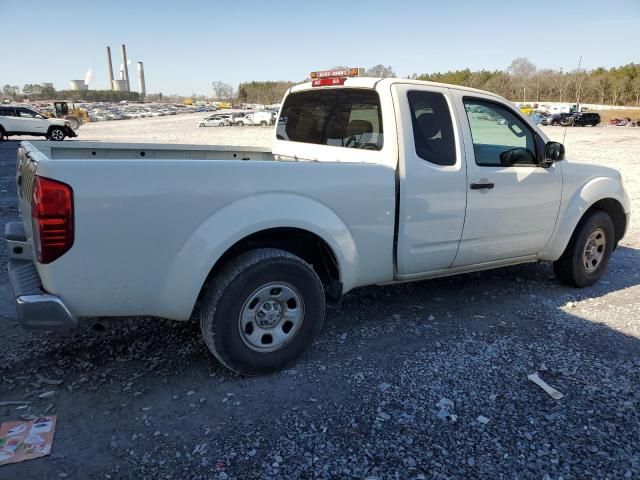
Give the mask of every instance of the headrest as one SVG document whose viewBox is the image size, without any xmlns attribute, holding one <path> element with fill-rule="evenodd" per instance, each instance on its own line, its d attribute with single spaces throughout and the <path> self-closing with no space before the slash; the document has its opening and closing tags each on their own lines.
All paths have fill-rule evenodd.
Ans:
<svg viewBox="0 0 640 480">
<path fill-rule="evenodd" d="M 444 133 L 442 125 L 440 121 L 441 120 L 440 116 L 432 113 L 422 113 L 416 120 L 418 124 L 420 130 L 424 139 L 427 140 L 431 139 L 439 133 Z"/>
<path fill-rule="evenodd" d="M 345 137 L 346 138 L 359 135 L 370 134 L 373 132 L 373 125 L 371 122 L 364 120 L 353 120 L 349 122 L 346 130 Z"/>
</svg>

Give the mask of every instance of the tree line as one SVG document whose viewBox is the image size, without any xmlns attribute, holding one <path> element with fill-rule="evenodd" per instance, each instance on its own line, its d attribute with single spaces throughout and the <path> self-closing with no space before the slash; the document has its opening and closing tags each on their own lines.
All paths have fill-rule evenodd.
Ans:
<svg viewBox="0 0 640 480">
<path fill-rule="evenodd" d="M 577 101 L 587 103 L 640 106 L 640 64 L 633 63 L 608 69 L 601 67 L 589 71 L 582 69 L 569 71 L 539 68 L 526 58 L 515 58 L 506 70 L 474 70 L 466 69 L 432 73 L 413 74 L 406 78 L 460 85 L 491 91 L 512 101 L 537 102 L 551 101 L 573 103 Z M 214 82 L 214 98 L 222 100 L 237 100 L 241 102 L 269 104 L 278 102 L 289 87 L 299 82 L 283 81 L 251 81 L 240 84 L 236 93 L 229 84 L 222 82 Z M 365 76 L 385 78 L 397 76 L 392 67 L 379 64 L 365 70 Z M 341 69 L 347 67 L 335 66 L 331 69 Z"/>
<path fill-rule="evenodd" d="M 589 71 L 578 69 L 568 72 L 550 69 L 539 69 L 526 58 L 516 58 L 505 71 L 497 70 L 492 71 L 486 70 L 473 71 L 469 69 L 451 71 L 440 73 L 413 74 L 408 78 L 461 85 L 491 91 L 513 101 L 536 102 L 552 101 L 559 102 L 574 102 L 602 104 L 640 106 L 640 64 L 631 63 L 623 66 L 608 69 L 601 67 Z"/>
<path fill-rule="evenodd" d="M 129 92 L 110 90 L 57 90 L 49 85 L 33 84 L 25 84 L 20 90 L 20 86 L 5 84 L 0 92 L 4 98 L 17 101 L 22 101 L 26 99 L 33 100 L 65 100 L 79 102 L 79 101 L 102 102 L 116 102 L 124 100 L 131 101 L 141 101 L 141 93 L 134 91 Z"/>
</svg>

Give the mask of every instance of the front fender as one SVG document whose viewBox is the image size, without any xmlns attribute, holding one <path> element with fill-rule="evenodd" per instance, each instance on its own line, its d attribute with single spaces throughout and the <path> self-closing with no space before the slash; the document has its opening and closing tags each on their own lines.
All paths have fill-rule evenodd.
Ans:
<svg viewBox="0 0 640 480">
<path fill-rule="evenodd" d="M 335 254 L 345 292 L 355 285 L 359 261 L 355 242 L 347 226 L 335 212 L 325 205 L 316 200 L 300 195 L 288 193 L 266 193 L 240 199 L 221 208 L 199 225 L 197 229 L 189 235 L 176 256 L 168 272 L 161 300 L 166 303 L 158 310 L 166 312 L 169 318 L 188 319 L 192 311 L 200 291 L 211 270 L 220 257 L 232 246 L 249 235 L 268 229 L 281 227 L 298 228 L 316 234 L 328 244 Z"/>
<path fill-rule="evenodd" d="M 579 188 L 575 192 L 565 203 L 563 199 L 555 229 L 553 235 L 544 250 L 538 257 L 542 260 L 556 261 L 561 256 L 566 248 L 577 225 L 589 208 L 599 201 L 606 199 L 615 199 L 622 207 L 627 215 L 630 210 L 630 200 L 620 180 L 608 177 L 597 177 L 589 180 Z"/>
</svg>

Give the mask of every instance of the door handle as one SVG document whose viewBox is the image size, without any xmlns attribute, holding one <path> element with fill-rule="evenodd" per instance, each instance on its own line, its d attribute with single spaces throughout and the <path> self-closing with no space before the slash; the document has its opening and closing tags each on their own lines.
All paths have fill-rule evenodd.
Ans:
<svg viewBox="0 0 640 480">
<path fill-rule="evenodd" d="M 474 190 L 485 189 L 493 189 L 494 187 L 494 183 L 471 183 L 470 185 L 470 189 Z"/>
</svg>

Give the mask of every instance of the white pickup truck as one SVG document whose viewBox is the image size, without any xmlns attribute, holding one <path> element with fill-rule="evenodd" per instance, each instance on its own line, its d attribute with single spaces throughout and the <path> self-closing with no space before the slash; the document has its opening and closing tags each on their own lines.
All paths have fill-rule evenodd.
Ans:
<svg viewBox="0 0 640 480">
<path fill-rule="evenodd" d="M 9 274 L 20 322 L 25 328 L 48 329 L 75 326 L 79 319 L 91 317 L 154 316 L 178 320 L 198 319 L 205 342 L 222 364 L 244 375 L 258 374 L 279 369 L 300 356 L 320 332 L 325 310 L 325 296 L 333 299 L 359 286 L 412 281 L 529 262 L 552 261 L 560 281 L 582 288 L 594 284 L 605 272 L 611 254 L 626 231 L 631 205 L 617 170 L 564 161 L 564 146 L 552 141 L 504 98 L 471 88 L 411 80 L 351 77 L 352 70 L 318 74 L 313 81 L 290 88 L 282 103 L 272 149 L 209 147 L 181 145 L 22 142 L 18 152 L 17 181 L 22 221 L 9 224 L 6 231 L 10 255 Z"/>
</svg>

